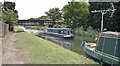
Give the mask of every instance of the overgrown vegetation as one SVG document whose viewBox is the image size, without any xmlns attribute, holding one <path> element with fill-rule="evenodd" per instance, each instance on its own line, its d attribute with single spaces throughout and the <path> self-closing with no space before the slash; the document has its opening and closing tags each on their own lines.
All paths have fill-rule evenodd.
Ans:
<svg viewBox="0 0 120 66">
<path fill-rule="evenodd" d="M 43 26 L 27 26 L 24 28 L 29 29 L 41 30 L 39 29 Z"/>
<path fill-rule="evenodd" d="M 64 24 L 57 24 L 53 26 L 56 28 L 64 28 L 69 26 L 65 24 Z"/>
<path fill-rule="evenodd" d="M 82 36 L 94 37 L 98 36 L 98 31 L 93 29 L 90 25 L 87 29 L 88 30 L 83 30 L 85 29 L 81 26 L 82 27 L 79 27 L 75 30 L 75 34 Z"/>
<path fill-rule="evenodd" d="M 18 26 L 14 26 L 14 32 L 24 32 L 23 28 L 21 28 Z"/>
</svg>

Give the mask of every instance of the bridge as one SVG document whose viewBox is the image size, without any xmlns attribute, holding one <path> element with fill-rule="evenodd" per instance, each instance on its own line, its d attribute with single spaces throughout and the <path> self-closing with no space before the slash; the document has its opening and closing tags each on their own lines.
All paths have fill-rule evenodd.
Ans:
<svg viewBox="0 0 120 66">
<path fill-rule="evenodd" d="M 57 21 L 51 20 L 18 20 L 18 23 L 17 21 L 16 25 L 25 26 L 41 26 L 39 25 L 47 26 L 45 25 L 49 26 L 52 26 L 61 22 Z"/>
</svg>

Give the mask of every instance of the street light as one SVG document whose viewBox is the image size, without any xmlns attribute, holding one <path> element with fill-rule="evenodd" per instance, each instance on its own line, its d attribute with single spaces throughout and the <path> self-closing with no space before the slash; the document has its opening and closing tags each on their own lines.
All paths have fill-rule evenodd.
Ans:
<svg viewBox="0 0 120 66">
<path fill-rule="evenodd" d="M 101 27 L 101 33 L 103 30 L 103 26 L 104 14 L 106 14 L 108 12 L 112 11 L 112 13 L 110 17 L 112 17 L 114 12 L 115 12 L 116 8 L 115 10 L 114 7 L 113 3 L 111 3 L 112 9 L 102 10 L 95 10 L 90 12 L 94 13 L 98 13 L 97 12 L 102 14 Z"/>
</svg>

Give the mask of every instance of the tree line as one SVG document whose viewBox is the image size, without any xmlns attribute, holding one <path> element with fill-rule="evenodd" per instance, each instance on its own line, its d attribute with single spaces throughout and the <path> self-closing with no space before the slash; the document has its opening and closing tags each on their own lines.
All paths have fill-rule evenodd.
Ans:
<svg viewBox="0 0 120 66">
<path fill-rule="evenodd" d="M 65 25 L 65 27 L 69 27 L 73 29 L 75 29 L 82 26 L 85 29 L 83 30 L 87 30 L 87 29 L 90 25 L 92 28 L 97 30 L 100 31 L 101 25 L 101 18 L 102 20 L 101 15 L 102 17 L 101 13 L 93 13 L 90 11 L 99 10 L 112 9 L 111 4 L 111 2 L 88 2 L 90 3 L 84 2 L 76 2 L 73 0 L 72 2 L 68 2 L 68 4 L 64 5 L 62 9 L 61 10 L 58 8 L 52 8 L 48 10 L 49 11 L 44 13 L 48 16 L 42 16 L 38 18 L 32 18 L 29 20 L 33 19 L 31 20 L 37 20 L 44 19 L 48 20 L 52 19 L 50 20 L 55 20 L 63 22 L 64 23 L 60 26 Z M 112 17 L 110 17 L 111 12 L 110 14 L 110 12 L 105 14 L 104 17 L 104 28 L 105 28 L 109 31 L 118 31 L 119 33 L 120 13 L 120 2 L 117 2 L 113 3 L 115 7 L 116 10 Z"/>
<path fill-rule="evenodd" d="M 31 18 L 27 20 L 50 20 L 61 21 L 62 23 L 61 25 L 57 25 L 57 26 L 62 27 L 69 27 L 73 29 L 75 29 L 82 26 L 86 31 L 89 26 L 91 26 L 93 28 L 98 30 L 99 32 L 101 25 L 100 27 L 101 23 L 101 14 L 99 13 L 93 13 L 90 11 L 97 10 L 102 10 L 111 8 L 111 3 L 109 2 L 88 2 L 90 3 L 84 2 L 76 2 L 73 0 L 70 2 L 67 3 L 69 4 L 64 5 L 62 9 L 61 10 L 58 8 L 52 8 L 47 11 L 49 12 L 45 12 L 46 16 L 41 16 L 37 18 Z M 10 25 L 9 30 L 12 31 L 15 29 L 13 28 L 18 19 L 18 12 L 15 8 L 16 4 L 13 2 L 5 2 L 1 5 L 2 7 L 2 17 L 0 16 L 1 21 L 2 21 Z M 111 13 L 106 13 L 104 16 L 104 28 L 105 28 L 110 31 L 117 31 L 119 32 L 120 25 L 119 27 L 120 21 L 120 2 L 116 2 L 114 3 L 113 3 L 115 7 L 116 10 L 112 17 L 109 17 Z"/>
</svg>

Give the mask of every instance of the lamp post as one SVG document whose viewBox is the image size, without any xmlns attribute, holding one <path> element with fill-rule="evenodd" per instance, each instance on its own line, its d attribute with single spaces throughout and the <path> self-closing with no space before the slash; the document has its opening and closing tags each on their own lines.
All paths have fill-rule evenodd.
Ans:
<svg viewBox="0 0 120 66">
<path fill-rule="evenodd" d="M 104 19 L 103 18 L 105 13 L 102 13 L 102 17 L 101 24 L 101 33 L 103 30 L 103 21 Z"/>
<path fill-rule="evenodd" d="M 106 14 L 108 12 L 112 11 L 112 13 L 110 17 L 112 17 L 114 12 L 116 9 L 114 9 L 114 7 L 113 3 L 111 3 L 112 9 L 102 10 L 95 10 L 90 12 L 94 13 L 98 13 L 97 12 L 102 14 L 101 25 L 101 32 L 103 31 L 103 27 L 104 21 L 103 23 L 104 19 L 104 14 Z"/>
</svg>

